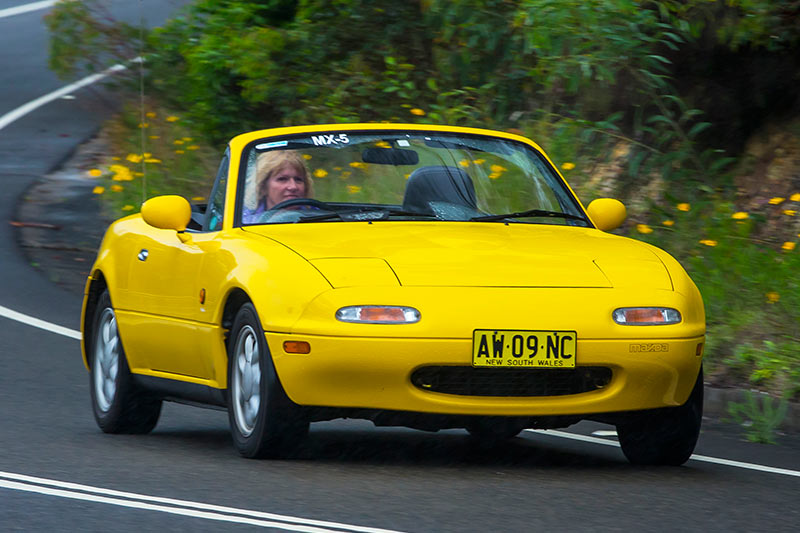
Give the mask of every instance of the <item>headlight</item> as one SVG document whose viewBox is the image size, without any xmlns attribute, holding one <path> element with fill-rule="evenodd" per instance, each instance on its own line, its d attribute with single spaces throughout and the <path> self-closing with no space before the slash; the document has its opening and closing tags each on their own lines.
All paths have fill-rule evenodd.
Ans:
<svg viewBox="0 0 800 533">
<path fill-rule="evenodd" d="M 393 324 L 414 323 L 419 321 L 421 316 L 419 311 L 410 307 L 365 305 L 363 306 L 350 306 L 339 309 L 336 313 L 336 319 L 344 322 L 361 323 L 384 324 Z"/>
<path fill-rule="evenodd" d="M 613 311 L 612 315 L 613 319 L 617 324 L 626 325 L 663 325 L 676 324 L 681 322 L 681 315 L 679 311 L 671 308 L 653 307 L 633 307 L 629 308 L 619 308 Z"/>
</svg>

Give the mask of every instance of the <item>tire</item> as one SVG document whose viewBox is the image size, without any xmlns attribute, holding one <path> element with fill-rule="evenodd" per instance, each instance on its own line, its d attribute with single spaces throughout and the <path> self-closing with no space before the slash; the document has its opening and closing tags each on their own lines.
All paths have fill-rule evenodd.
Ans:
<svg viewBox="0 0 800 533">
<path fill-rule="evenodd" d="M 703 408 L 703 372 L 701 367 L 694 387 L 686 403 L 682 406 L 652 410 L 633 420 L 617 425 L 617 431 L 622 451 L 632 464 L 643 465 L 667 465 L 678 466 L 684 464 L 692 455 L 700 432 Z"/>
<path fill-rule="evenodd" d="M 117 329 L 115 313 L 107 290 L 100 296 L 94 315 L 89 347 L 90 367 L 90 390 L 94 416 L 99 427 L 107 433 L 147 434 L 154 428 L 160 415 L 162 400 L 136 386 L 128 366 L 123 346 Z"/>
<path fill-rule="evenodd" d="M 228 350 L 229 368 L 227 394 L 229 421 L 234 444 L 241 456 L 248 458 L 280 458 L 289 456 L 298 446 L 308 432 L 309 422 L 303 415 L 302 410 L 288 398 L 278 378 L 256 310 L 251 303 L 245 303 L 237 313 L 228 340 Z"/>
</svg>

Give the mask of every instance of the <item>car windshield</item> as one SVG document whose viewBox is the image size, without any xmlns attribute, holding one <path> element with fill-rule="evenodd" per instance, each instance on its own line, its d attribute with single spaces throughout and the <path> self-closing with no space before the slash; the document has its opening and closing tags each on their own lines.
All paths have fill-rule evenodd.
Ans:
<svg viewBox="0 0 800 533">
<path fill-rule="evenodd" d="M 487 136 L 450 133 L 388 130 L 363 132 L 343 131 L 270 138 L 250 143 L 243 153 L 244 179 L 239 189 L 239 223 L 243 225 L 315 222 L 341 222 L 373 220 L 473 221 L 480 222 L 527 223 L 590 226 L 576 199 L 550 165 L 538 152 L 525 143 Z"/>
</svg>

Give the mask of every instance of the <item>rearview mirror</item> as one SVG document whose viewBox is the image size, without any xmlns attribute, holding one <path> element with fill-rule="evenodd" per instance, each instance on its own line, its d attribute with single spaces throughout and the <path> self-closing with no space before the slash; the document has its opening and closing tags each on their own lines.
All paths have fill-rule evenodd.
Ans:
<svg viewBox="0 0 800 533">
<path fill-rule="evenodd" d="M 390 165 L 416 165 L 419 161 L 419 157 L 418 153 L 412 150 L 406 150 L 394 148 L 366 148 L 362 153 L 362 160 L 367 163 Z"/>
<path fill-rule="evenodd" d="M 610 231 L 620 226 L 625 220 L 627 215 L 625 206 L 618 200 L 611 198 L 601 198 L 593 200 L 588 206 L 587 211 L 597 228 L 603 231 Z"/>
<path fill-rule="evenodd" d="M 183 197 L 176 195 L 165 195 L 155 197 L 148 200 L 143 203 L 141 209 L 141 214 L 144 221 L 155 228 L 172 230 L 183 232 L 186 228 L 191 218 L 191 207 L 188 201 Z"/>
</svg>

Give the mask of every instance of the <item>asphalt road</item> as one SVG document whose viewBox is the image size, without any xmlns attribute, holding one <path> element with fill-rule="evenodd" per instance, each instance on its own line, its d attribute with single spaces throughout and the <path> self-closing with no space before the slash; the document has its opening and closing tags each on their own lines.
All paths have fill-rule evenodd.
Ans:
<svg viewBox="0 0 800 533">
<path fill-rule="evenodd" d="M 0 530 L 5 531 L 195 531 L 242 530 L 263 527 L 295 531 L 423 531 L 636 530 L 795 531 L 800 523 L 800 437 L 785 436 L 780 446 L 746 444 L 730 426 L 707 421 L 696 452 L 699 456 L 678 468 L 645 468 L 628 465 L 612 436 L 592 436 L 593 432 L 612 428 L 584 422 L 562 432 L 527 432 L 505 445 L 487 449 L 476 448 L 462 431 L 426 433 L 403 429 L 377 428 L 362 421 L 337 421 L 313 424 L 310 437 L 295 459 L 283 461 L 252 461 L 239 458 L 232 448 L 226 413 L 167 403 L 156 431 L 146 436 L 117 436 L 101 434 L 91 415 L 87 374 L 81 363 L 77 339 L 8 318 L 8 309 L 77 331 L 81 298 L 77 291 L 64 290 L 29 265 L 29 258 L 17 244 L 18 231 L 5 221 L 15 220 L 29 187 L 67 158 L 79 143 L 90 137 L 113 108 L 113 97 L 91 87 L 74 93 L 75 99 L 56 100 L 0 130 L 0 372 Z M 0 116 L 65 84 L 46 70 L 46 35 L 39 11 L 0 19 Z M 162 18 L 172 5 L 152 0 L 144 2 L 149 16 Z M 0 10 L 25 3 L 20 1 L 0 1 Z M 136 2 L 129 2 L 130 15 L 138 18 Z M 718 458 L 747 464 L 721 464 Z"/>
</svg>

